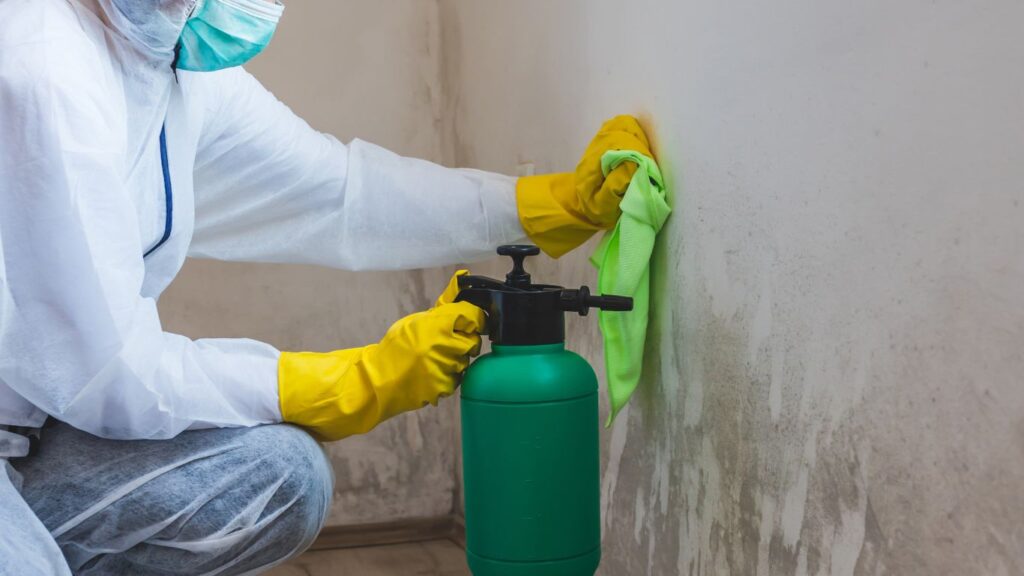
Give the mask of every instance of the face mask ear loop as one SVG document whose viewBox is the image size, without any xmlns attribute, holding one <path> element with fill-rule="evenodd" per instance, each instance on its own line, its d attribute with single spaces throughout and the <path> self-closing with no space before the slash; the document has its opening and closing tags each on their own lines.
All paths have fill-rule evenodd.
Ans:
<svg viewBox="0 0 1024 576">
<path fill-rule="evenodd" d="M 177 73 L 178 71 L 177 64 L 180 56 L 181 46 L 180 42 L 175 45 L 174 50 L 174 57 L 171 63 L 172 72 L 173 72 L 176 85 L 178 82 L 178 78 Z"/>
<path fill-rule="evenodd" d="M 206 0 L 195 0 L 192 5 L 186 17 L 186 21 L 194 16 L 202 7 Z"/>
</svg>

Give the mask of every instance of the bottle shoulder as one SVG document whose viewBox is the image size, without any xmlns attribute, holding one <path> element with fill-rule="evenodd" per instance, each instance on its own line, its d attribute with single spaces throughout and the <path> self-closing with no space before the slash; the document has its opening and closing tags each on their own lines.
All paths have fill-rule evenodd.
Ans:
<svg viewBox="0 0 1024 576">
<path fill-rule="evenodd" d="M 587 361 L 577 354 L 567 350 L 561 349 L 556 351 L 545 351 L 534 353 L 518 353 L 512 354 L 493 352 L 480 357 L 469 368 L 463 381 L 461 393 L 463 399 L 490 402 L 517 403 L 531 403 L 563 401 L 596 393 L 598 388 L 596 374 Z"/>
</svg>

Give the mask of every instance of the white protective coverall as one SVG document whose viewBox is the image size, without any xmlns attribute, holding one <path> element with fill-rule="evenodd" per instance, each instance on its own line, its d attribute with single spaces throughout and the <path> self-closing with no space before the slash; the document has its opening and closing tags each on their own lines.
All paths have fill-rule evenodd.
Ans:
<svg viewBox="0 0 1024 576">
<path fill-rule="evenodd" d="M 477 171 L 451 169 L 394 154 L 358 139 L 346 145 L 309 127 L 241 68 L 202 74 L 171 70 L 175 44 L 194 0 L 1 0 L 0 5 L 0 425 L 40 426 L 48 414 L 99 437 L 125 439 L 163 439 L 188 429 L 250 426 L 281 421 L 277 389 L 277 350 L 268 344 L 242 339 L 194 340 L 162 330 L 155 300 L 179 271 L 186 256 L 238 261 L 311 263 L 353 270 L 428 267 L 489 257 L 496 246 L 525 238 L 517 217 L 513 178 Z M 1 457 L 22 455 L 25 443 L 0 441 Z"/>
</svg>

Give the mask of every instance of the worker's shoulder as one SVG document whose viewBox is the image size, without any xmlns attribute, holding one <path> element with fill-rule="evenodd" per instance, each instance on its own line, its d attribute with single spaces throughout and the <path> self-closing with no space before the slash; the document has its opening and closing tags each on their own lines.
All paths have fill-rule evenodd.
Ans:
<svg viewBox="0 0 1024 576">
<path fill-rule="evenodd" d="M 90 22 L 83 20 L 92 14 L 80 14 L 68 0 L 0 0 L 0 84 L 7 87 L 49 91 L 85 76 L 97 74 L 102 59 L 99 53 L 104 49 L 102 38 L 88 28 Z"/>
<path fill-rule="evenodd" d="M 60 42 L 72 42 L 85 39 L 86 35 L 74 6 L 66 0 L 0 0 L 0 46 L 5 51 L 42 44 Z"/>
</svg>

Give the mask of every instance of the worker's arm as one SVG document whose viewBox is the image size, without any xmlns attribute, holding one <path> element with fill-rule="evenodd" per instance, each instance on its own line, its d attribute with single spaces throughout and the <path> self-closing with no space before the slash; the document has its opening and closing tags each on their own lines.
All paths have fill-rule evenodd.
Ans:
<svg viewBox="0 0 1024 576">
<path fill-rule="evenodd" d="M 163 331 L 154 299 L 141 296 L 145 273 L 139 224 L 126 182 L 126 129 L 123 108 L 116 105 L 122 88 L 88 57 L 93 46 L 70 37 L 47 41 L 0 46 L 0 369 L 0 380 L 36 406 L 55 417 L 90 433 L 110 438 L 166 438 L 188 428 L 245 426 L 280 421 L 277 390 L 278 352 L 272 346 L 248 340 L 193 340 Z"/>
<path fill-rule="evenodd" d="M 450 169 L 425 161 L 402 157 L 358 139 L 346 145 L 332 137 L 313 130 L 241 68 L 209 74 L 182 74 L 189 109 L 205 114 L 195 171 L 197 221 L 190 256 L 228 260 L 312 263 L 347 269 L 401 269 L 450 264 L 490 257 L 498 245 L 518 242 L 526 238 L 517 215 L 514 178 L 480 171 Z"/>
</svg>

